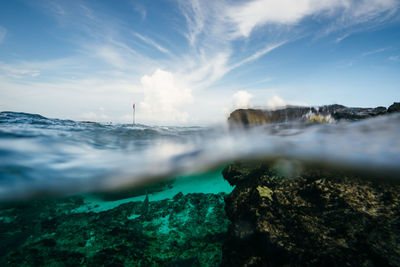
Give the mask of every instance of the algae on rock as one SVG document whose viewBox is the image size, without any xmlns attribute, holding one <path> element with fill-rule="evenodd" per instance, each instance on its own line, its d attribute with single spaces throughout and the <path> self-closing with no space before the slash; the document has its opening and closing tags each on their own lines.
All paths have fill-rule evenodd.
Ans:
<svg viewBox="0 0 400 267">
<path fill-rule="evenodd" d="M 262 197 L 266 197 L 270 199 L 271 201 L 273 200 L 272 197 L 273 191 L 267 187 L 265 186 L 258 186 L 257 189 L 259 193 L 260 196 Z"/>
<path fill-rule="evenodd" d="M 279 177 L 270 162 L 258 162 L 248 163 L 238 162 L 226 167 L 223 173 L 225 179 L 237 187 L 225 199 L 225 210 L 231 223 L 223 250 L 223 266 L 400 266 L 400 185 L 389 181 L 368 179 L 339 173 L 308 169 L 295 177 Z"/>
</svg>

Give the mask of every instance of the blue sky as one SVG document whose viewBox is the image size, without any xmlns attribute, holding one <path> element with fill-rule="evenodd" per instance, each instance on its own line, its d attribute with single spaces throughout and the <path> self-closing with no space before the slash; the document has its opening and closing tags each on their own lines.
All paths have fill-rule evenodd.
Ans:
<svg viewBox="0 0 400 267">
<path fill-rule="evenodd" d="M 264 107 L 275 108 L 284 104 L 315 105 L 338 103 L 350 106 L 387 106 L 400 99 L 400 0 L 264 0 L 242 1 L 174 0 L 144 1 L 127 0 L 115 1 L 0 0 L 0 109 L 36 113 L 51 117 L 98 121 L 131 122 L 132 103 L 136 103 L 138 122 L 152 124 L 204 124 L 225 121 L 228 113 L 237 107 Z"/>
</svg>

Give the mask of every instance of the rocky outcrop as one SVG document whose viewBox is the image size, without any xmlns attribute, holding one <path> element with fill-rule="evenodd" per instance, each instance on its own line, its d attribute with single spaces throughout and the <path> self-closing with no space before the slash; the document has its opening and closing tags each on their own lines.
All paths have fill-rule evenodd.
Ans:
<svg viewBox="0 0 400 267">
<path fill-rule="evenodd" d="M 260 162 L 256 163 L 236 163 L 228 166 L 223 172 L 224 178 L 237 187 L 225 199 L 225 209 L 231 224 L 228 231 L 228 237 L 223 248 L 223 266 L 400 266 L 400 185 L 359 177 L 350 177 L 342 174 L 328 173 L 310 170 L 296 177 L 282 177 L 279 170 L 268 163 Z"/>
<path fill-rule="evenodd" d="M 326 122 L 332 120 L 356 120 L 368 118 L 386 114 L 392 112 L 396 112 L 400 111 L 400 103 L 395 103 L 387 109 L 385 107 L 367 108 L 357 108 L 347 107 L 340 105 L 329 105 L 318 107 L 303 107 L 289 106 L 285 108 L 276 110 L 246 109 L 239 109 L 232 112 L 229 117 L 228 120 L 230 126 L 243 126 L 258 125 L 291 121 Z"/>
<path fill-rule="evenodd" d="M 396 102 L 394 103 L 388 108 L 387 112 L 390 113 L 396 112 L 400 112 L 400 102 Z"/>
</svg>

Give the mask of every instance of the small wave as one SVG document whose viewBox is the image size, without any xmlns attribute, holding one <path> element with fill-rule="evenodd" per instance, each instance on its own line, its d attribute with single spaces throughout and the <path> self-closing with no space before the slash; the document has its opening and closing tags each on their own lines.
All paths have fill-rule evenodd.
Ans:
<svg viewBox="0 0 400 267">
<path fill-rule="evenodd" d="M 5 200 L 22 198 L 42 194 L 61 194 L 100 191 L 108 191 L 127 186 L 135 186 L 152 181 L 182 174 L 194 173 L 223 165 L 233 160 L 265 159 L 282 166 L 287 170 L 299 169 L 298 166 L 317 166 L 374 175 L 383 178 L 400 178 L 400 140 L 398 136 L 400 129 L 400 115 L 396 114 L 353 122 L 335 122 L 328 124 L 312 124 L 302 121 L 295 121 L 270 124 L 246 130 L 240 129 L 228 131 L 226 127 L 160 127 L 156 126 L 117 124 L 118 125 L 84 123 L 67 120 L 49 119 L 42 116 L 23 113 L 3 112 L 0 115 L 0 199 Z"/>
</svg>

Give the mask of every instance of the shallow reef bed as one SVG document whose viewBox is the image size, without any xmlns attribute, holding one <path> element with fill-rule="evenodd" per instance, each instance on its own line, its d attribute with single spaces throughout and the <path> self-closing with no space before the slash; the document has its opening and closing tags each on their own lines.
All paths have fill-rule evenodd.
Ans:
<svg viewBox="0 0 400 267">
<path fill-rule="evenodd" d="M 224 194 L 186 194 L 178 193 L 171 199 L 156 201 L 148 200 L 124 203 L 114 208 L 99 212 L 73 212 L 84 204 L 84 197 L 78 196 L 60 199 L 42 200 L 37 200 L 11 205 L 3 204 L 0 210 L 0 232 L 1 236 L 0 251 L 0 266 L 7 266 L 171 266 L 219 266 L 222 259 L 222 246 L 229 222 L 224 211 Z"/>
<path fill-rule="evenodd" d="M 400 266 L 400 186 L 398 182 L 347 175 L 338 171 L 311 169 L 307 169 L 300 174 L 284 177 L 275 165 L 265 162 L 238 162 L 225 168 L 223 175 L 236 188 L 225 199 L 226 214 L 231 222 L 223 249 L 223 266 Z"/>
</svg>

